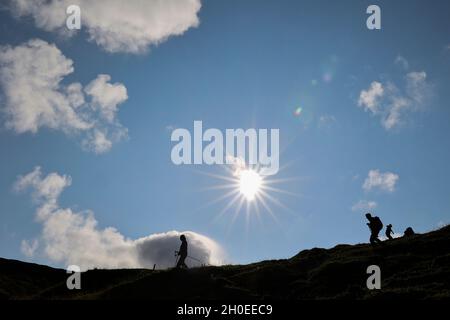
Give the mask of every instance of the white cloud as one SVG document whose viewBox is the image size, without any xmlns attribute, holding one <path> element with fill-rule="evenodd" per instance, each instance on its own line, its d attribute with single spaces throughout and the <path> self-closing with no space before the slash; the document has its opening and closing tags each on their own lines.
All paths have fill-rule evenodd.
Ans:
<svg viewBox="0 0 450 320">
<path fill-rule="evenodd" d="M 93 125 L 76 112 L 80 102 L 80 85 L 76 83 L 68 87 L 61 86 L 60 82 L 64 77 L 73 72 L 72 60 L 66 58 L 56 47 L 41 40 L 31 40 L 26 43 L 15 47 L 5 46 L 0 48 L 0 81 L 6 97 L 6 111 L 8 119 L 6 125 L 19 133 L 29 132 L 36 133 L 40 127 L 45 126 L 54 129 L 66 131 L 77 130 L 88 130 Z"/>
<path fill-rule="evenodd" d="M 58 203 L 59 194 L 71 183 L 71 178 L 67 176 L 62 176 L 57 173 L 51 173 L 43 178 L 39 166 L 27 175 L 19 177 L 15 185 L 16 190 L 32 189 L 35 201 L 39 204 L 36 214 L 39 222 L 42 223 L 42 232 L 39 239 L 42 254 L 52 261 L 66 265 L 79 265 L 83 270 L 93 268 L 153 268 L 154 263 L 159 268 L 166 268 L 174 266 L 175 262 L 174 251 L 178 249 L 180 244 L 179 236 L 184 233 L 188 239 L 189 255 L 201 261 L 205 264 L 222 264 L 225 258 L 223 249 L 213 240 L 203 235 L 190 231 L 183 232 L 173 231 L 155 234 L 134 240 L 126 238 L 114 228 L 109 227 L 102 229 L 98 227 L 98 223 L 91 211 L 76 212 L 69 208 L 61 208 Z M 32 256 L 38 249 L 38 243 L 23 242 L 22 247 L 24 253 Z M 199 262 L 188 258 L 187 262 L 189 266 L 199 266 Z"/>
<path fill-rule="evenodd" d="M 352 206 L 351 210 L 355 212 L 366 211 L 370 211 L 376 208 L 377 207 L 377 203 L 374 201 L 360 200 Z"/>
<path fill-rule="evenodd" d="M 218 265 L 223 264 L 225 258 L 223 250 L 217 242 L 206 236 L 190 231 L 181 232 L 175 231 L 168 232 L 155 234 L 135 240 L 134 243 L 138 255 L 139 265 L 144 266 L 152 266 L 155 262 L 159 268 L 164 268 L 173 267 L 175 262 L 174 251 L 179 249 L 180 243 L 179 237 L 182 234 L 186 235 L 188 242 L 188 254 L 195 259 L 188 258 L 186 262 L 190 267 L 201 264 L 197 260 L 201 261 L 205 264 Z"/>
<path fill-rule="evenodd" d="M 408 63 L 407 59 L 400 55 L 398 55 L 395 60 L 395 64 L 401 67 L 402 69 L 407 70 L 409 69 L 409 61 Z"/>
<path fill-rule="evenodd" d="M 359 97 L 358 106 L 362 107 L 373 115 L 380 117 L 382 126 L 387 130 L 393 129 L 403 123 L 406 116 L 411 113 L 418 111 L 423 110 L 432 96 L 432 87 L 427 80 L 427 75 L 425 71 L 417 72 L 413 71 L 406 74 L 401 88 L 397 85 L 391 82 L 383 83 L 373 81 L 367 90 L 362 90 Z"/>
<path fill-rule="evenodd" d="M 396 183 L 399 179 L 399 175 L 391 172 L 386 172 L 382 173 L 378 170 L 370 170 L 367 177 L 364 182 L 363 187 L 364 191 L 369 191 L 375 188 L 378 188 L 385 191 L 390 192 L 394 192 Z"/>
<path fill-rule="evenodd" d="M 33 200 L 41 206 L 37 212 L 37 218 L 42 221 L 48 217 L 49 213 L 57 208 L 57 201 L 62 191 L 67 187 L 71 185 L 72 181 L 71 176 L 62 175 L 62 176 L 56 173 L 51 173 L 44 178 L 42 178 L 42 173 L 41 169 L 38 165 L 33 171 L 24 176 L 19 176 L 14 185 L 14 190 L 18 192 L 23 191 L 28 188 L 32 189 Z"/>
<path fill-rule="evenodd" d="M 93 130 L 95 131 L 89 133 L 86 139 L 83 140 L 82 144 L 85 150 L 92 150 L 96 153 L 102 153 L 106 152 L 111 149 L 112 145 L 112 141 L 111 141 L 107 138 L 105 133 L 99 130 Z"/>
<path fill-rule="evenodd" d="M 66 8 L 70 5 L 79 5 L 81 9 L 81 25 L 86 31 L 89 36 L 89 40 L 94 42 L 108 52 L 122 52 L 139 53 L 144 52 L 152 45 L 157 45 L 172 36 L 181 35 L 189 29 L 199 25 L 198 13 L 201 7 L 201 0 L 129 0 L 125 2 L 121 0 L 37 0 L 32 1 L 24 0 L 12 0 L 12 12 L 18 16 L 31 16 L 37 27 L 47 31 L 54 31 L 64 34 L 73 34 L 66 29 Z"/>
<path fill-rule="evenodd" d="M 322 115 L 319 117 L 319 121 L 318 124 L 319 128 L 329 128 L 333 126 L 337 121 L 335 117 L 332 115 L 324 114 L 326 115 Z"/>
<path fill-rule="evenodd" d="M 366 111 L 370 111 L 375 114 L 378 112 L 378 103 L 379 99 L 383 96 L 384 92 L 383 85 L 377 81 L 373 81 L 368 90 L 362 90 L 358 101 L 358 105 L 360 106 L 364 106 Z"/>
<path fill-rule="evenodd" d="M 0 85 L 3 89 L 4 103 L 2 107 L 6 120 L 5 126 L 19 134 L 28 132 L 37 133 L 40 128 L 48 128 L 63 132 L 68 135 L 84 135 L 83 143 L 95 152 L 99 153 L 108 151 L 114 143 L 127 136 L 127 130 L 119 122 L 117 118 L 118 106 L 128 99 L 126 87 L 119 83 L 110 83 L 110 75 L 99 75 L 84 88 L 85 95 L 81 83 L 62 84 L 63 79 L 74 71 L 72 60 L 65 57 L 56 46 L 39 39 L 34 39 L 15 47 L 7 46 L 0 47 Z"/>
<path fill-rule="evenodd" d="M 34 239 L 30 241 L 24 240 L 22 240 L 21 245 L 21 252 L 27 257 L 32 257 L 37 249 L 39 244 L 39 241 L 36 239 Z"/>
<path fill-rule="evenodd" d="M 85 87 L 84 91 L 92 97 L 92 104 L 94 108 L 98 110 L 103 118 L 110 123 L 114 123 L 118 109 L 118 105 L 122 103 L 128 99 L 127 92 L 125 86 L 119 83 L 113 84 L 109 83 L 111 79 L 110 75 L 100 74 L 96 79 L 92 81 Z"/>
<path fill-rule="evenodd" d="M 421 72 L 411 72 L 406 75 L 406 92 L 408 97 L 414 102 L 416 106 L 423 106 L 427 99 L 431 94 L 431 86 L 427 82 L 427 74 L 423 71 Z"/>
<path fill-rule="evenodd" d="M 382 120 L 382 124 L 384 128 L 388 130 L 393 128 L 399 124 L 400 124 L 403 110 L 407 109 L 409 106 L 409 101 L 406 99 L 402 97 L 392 97 L 392 101 L 388 109 L 386 114 Z"/>
<path fill-rule="evenodd" d="M 17 181 L 15 185 L 15 190 L 21 191 L 25 189 L 30 186 L 32 186 L 34 190 L 35 199 L 38 201 L 44 200 L 46 201 L 50 200 L 54 201 L 58 198 L 60 194 L 66 187 L 71 185 L 71 177 L 65 175 L 61 176 L 55 173 L 48 174 L 43 180 L 42 177 L 41 167 L 36 167 L 33 171 L 25 176 L 21 176 Z"/>
</svg>

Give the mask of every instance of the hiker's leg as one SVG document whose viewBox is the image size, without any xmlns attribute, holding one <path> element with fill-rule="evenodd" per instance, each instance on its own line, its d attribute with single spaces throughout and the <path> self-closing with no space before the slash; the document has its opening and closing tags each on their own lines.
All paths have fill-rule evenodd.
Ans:
<svg viewBox="0 0 450 320">
<path fill-rule="evenodd" d="M 379 232 L 380 231 L 376 232 L 374 236 L 374 240 L 378 243 L 379 243 L 383 242 L 379 239 Z"/>
<path fill-rule="evenodd" d="M 186 257 L 186 256 L 180 256 L 179 262 L 180 266 L 181 267 L 187 268 L 186 267 L 185 261 Z"/>
<path fill-rule="evenodd" d="M 184 263 L 184 261 L 186 257 L 181 255 L 182 256 L 179 256 L 178 262 L 176 267 L 179 268 L 183 267 Z"/>
</svg>

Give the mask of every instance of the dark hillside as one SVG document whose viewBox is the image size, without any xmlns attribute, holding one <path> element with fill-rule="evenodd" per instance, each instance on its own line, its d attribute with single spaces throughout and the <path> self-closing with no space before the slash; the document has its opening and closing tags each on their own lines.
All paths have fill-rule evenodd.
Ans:
<svg viewBox="0 0 450 320">
<path fill-rule="evenodd" d="M 316 248 L 303 251 L 290 259 L 266 261 L 247 265 L 235 265 L 178 270 L 153 271 L 144 269 L 102 270 L 91 270 L 82 274 L 82 289 L 70 291 L 65 286 L 67 275 L 64 270 L 10 260 L 0 259 L 0 298 L 5 299 L 220 299 L 224 298 L 243 299 L 262 299 L 266 298 L 289 299 L 441 299 L 450 297 L 450 225 L 439 230 L 409 238 L 401 238 L 386 242 L 374 247 L 367 244 L 351 245 L 339 245 L 331 249 Z M 367 267 L 374 264 L 381 268 L 382 290 L 370 290 L 366 289 Z"/>
</svg>

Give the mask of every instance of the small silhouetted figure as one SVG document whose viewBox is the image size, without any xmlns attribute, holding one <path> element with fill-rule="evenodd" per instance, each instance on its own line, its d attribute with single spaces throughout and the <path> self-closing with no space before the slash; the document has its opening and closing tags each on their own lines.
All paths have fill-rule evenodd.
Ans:
<svg viewBox="0 0 450 320">
<path fill-rule="evenodd" d="M 393 230 L 392 229 L 392 224 L 388 224 L 386 228 L 386 230 L 385 234 L 388 239 L 391 240 L 393 239 L 392 234 L 394 234 Z"/>
<path fill-rule="evenodd" d="M 413 227 L 408 227 L 404 232 L 404 236 L 407 237 L 409 237 L 415 235 L 415 233 L 413 229 L 411 228 Z"/>
<path fill-rule="evenodd" d="M 188 246 L 186 238 L 183 234 L 182 236 L 181 234 L 180 239 L 182 242 L 182 243 L 178 252 L 179 259 L 176 267 L 179 268 L 188 268 L 186 264 L 185 265 L 185 260 L 188 254 Z"/>
<path fill-rule="evenodd" d="M 369 221 L 368 225 L 371 232 L 370 241 L 371 244 L 379 243 L 382 241 L 378 238 L 379 232 L 383 229 L 383 225 L 379 217 L 375 216 L 374 218 L 369 212 L 365 216 Z"/>
</svg>

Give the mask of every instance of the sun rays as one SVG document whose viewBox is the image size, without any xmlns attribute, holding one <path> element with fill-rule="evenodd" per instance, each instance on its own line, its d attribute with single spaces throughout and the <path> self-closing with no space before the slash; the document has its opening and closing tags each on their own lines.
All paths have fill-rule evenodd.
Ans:
<svg viewBox="0 0 450 320">
<path fill-rule="evenodd" d="M 248 225 L 253 218 L 260 220 L 264 214 L 270 216 L 273 221 L 278 223 L 278 219 L 273 208 L 277 208 L 292 212 L 278 197 L 280 195 L 285 195 L 297 197 L 297 193 L 286 191 L 275 186 L 279 184 L 299 179 L 292 177 L 283 179 L 265 175 L 259 166 L 248 166 L 237 158 L 233 165 L 221 166 L 225 172 L 222 174 L 200 171 L 196 171 L 197 173 L 208 176 L 214 179 L 217 183 L 202 189 L 202 191 L 219 191 L 223 193 L 201 206 L 203 208 L 215 205 L 223 204 L 223 206 L 213 219 L 215 221 L 228 214 L 232 225 L 240 215 L 244 214 L 245 220 Z"/>
</svg>

